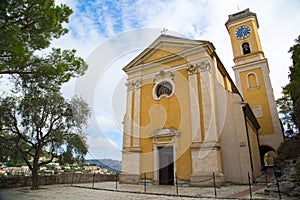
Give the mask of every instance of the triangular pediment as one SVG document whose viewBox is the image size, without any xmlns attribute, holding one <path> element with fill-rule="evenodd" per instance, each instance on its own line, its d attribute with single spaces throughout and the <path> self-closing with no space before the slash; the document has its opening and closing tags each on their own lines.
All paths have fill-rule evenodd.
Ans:
<svg viewBox="0 0 300 200">
<path fill-rule="evenodd" d="M 160 37 L 155 40 L 152 44 L 143 51 L 135 58 L 128 64 L 122 69 L 126 72 L 140 65 L 149 63 L 158 62 L 163 59 L 169 57 L 178 55 L 179 56 L 183 54 L 185 52 L 197 47 L 210 42 L 198 40 L 192 40 L 184 38 L 174 37 L 176 36 L 161 35 Z"/>
</svg>

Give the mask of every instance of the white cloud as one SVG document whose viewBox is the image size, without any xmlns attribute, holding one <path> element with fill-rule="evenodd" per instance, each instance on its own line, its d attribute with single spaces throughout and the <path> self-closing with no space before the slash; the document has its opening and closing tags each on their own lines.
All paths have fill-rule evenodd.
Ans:
<svg viewBox="0 0 300 200">
<path fill-rule="evenodd" d="M 118 122 L 114 121 L 114 116 L 110 115 L 100 114 L 102 115 L 96 116 L 97 122 L 99 126 L 101 131 L 104 132 L 112 132 L 110 131 L 117 132 L 122 132 L 122 126 L 119 126 Z"/>
<path fill-rule="evenodd" d="M 89 152 L 87 156 L 85 157 L 88 159 L 107 158 L 111 158 L 113 159 L 120 160 L 121 156 L 121 150 L 120 150 L 115 142 L 106 138 L 98 137 L 100 138 L 93 138 L 89 136 L 88 136 L 87 140 L 89 148 Z"/>
<path fill-rule="evenodd" d="M 172 3 L 166 2 L 158 12 L 153 15 L 148 16 L 147 22 L 146 26 L 157 27 L 167 27 L 168 29 L 176 31 L 189 36 L 200 36 L 203 32 L 207 25 L 207 21 L 204 17 L 207 11 L 205 8 L 205 3 L 200 3 L 196 1 L 180 1 L 172 1 Z"/>
</svg>

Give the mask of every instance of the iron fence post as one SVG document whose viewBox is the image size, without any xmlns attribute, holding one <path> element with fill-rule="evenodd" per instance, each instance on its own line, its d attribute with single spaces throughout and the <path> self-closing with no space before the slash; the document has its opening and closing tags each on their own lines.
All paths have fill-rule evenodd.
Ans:
<svg viewBox="0 0 300 200">
<path fill-rule="evenodd" d="M 251 184 L 251 180 L 249 172 L 248 173 L 248 181 L 249 187 L 250 199 L 252 200 L 252 193 Z"/>
<path fill-rule="evenodd" d="M 265 176 L 266 186 L 268 184 L 267 179 L 267 168 L 265 171 Z"/>
<path fill-rule="evenodd" d="M 213 171 L 213 177 L 214 191 L 215 197 L 217 197 L 216 184 L 215 177 L 215 173 Z"/>
<path fill-rule="evenodd" d="M 146 193 L 146 171 L 144 174 L 144 193 Z"/>
<path fill-rule="evenodd" d="M 278 191 L 279 199 L 281 199 L 281 195 L 279 183 L 278 177 L 276 173 L 274 173 L 276 179 L 276 183 Z"/>
<path fill-rule="evenodd" d="M 116 176 L 115 180 L 116 186 L 116 190 L 118 190 L 117 184 L 118 180 L 118 173 L 116 171 Z"/>
<path fill-rule="evenodd" d="M 178 195 L 178 186 L 177 173 L 175 173 L 175 181 L 176 191 L 176 195 Z"/>
<path fill-rule="evenodd" d="M 94 188 L 95 179 L 95 175 L 96 175 L 94 170 L 93 179 L 93 184 L 92 188 Z"/>
<path fill-rule="evenodd" d="M 74 176 L 74 170 L 72 174 L 71 186 L 73 186 Z"/>
</svg>

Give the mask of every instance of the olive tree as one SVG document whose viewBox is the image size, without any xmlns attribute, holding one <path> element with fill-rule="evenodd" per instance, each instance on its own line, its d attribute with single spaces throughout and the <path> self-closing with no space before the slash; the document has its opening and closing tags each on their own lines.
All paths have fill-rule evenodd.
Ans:
<svg viewBox="0 0 300 200">
<path fill-rule="evenodd" d="M 68 101 L 63 98 L 58 92 L 48 92 L 32 91 L 24 95 L 4 97 L 0 101 L 0 133 L 6 141 L 2 141 L 2 144 L 6 143 L 11 145 L 5 147 L 8 149 L 6 150 L 21 156 L 28 166 L 32 173 L 32 189 L 38 189 L 39 184 L 38 177 L 38 171 L 40 167 L 53 161 L 54 158 L 58 158 L 63 154 L 68 153 L 79 159 L 85 157 L 87 150 L 86 137 L 84 133 L 84 128 L 86 127 L 90 114 L 88 105 L 79 97 L 75 97 Z M 50 156 L 48 160 L 41 161 L 40 158 L 46 150 Z"/>
</svg>

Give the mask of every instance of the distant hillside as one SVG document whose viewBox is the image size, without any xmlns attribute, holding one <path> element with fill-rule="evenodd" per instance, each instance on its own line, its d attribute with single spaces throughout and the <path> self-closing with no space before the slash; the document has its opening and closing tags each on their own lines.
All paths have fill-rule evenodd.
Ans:
<svg viewBox="0 0 300 200">
<path fill-rule="evenodd" d="M 113 172 L 117 172 L 117 173 L 121 172 L 121 161 L 109 159 L 87 159 L 85 162 L 89 164 L 95 164 L 99 167 L 108 169 L 108 171 Z"/>
</svg>

